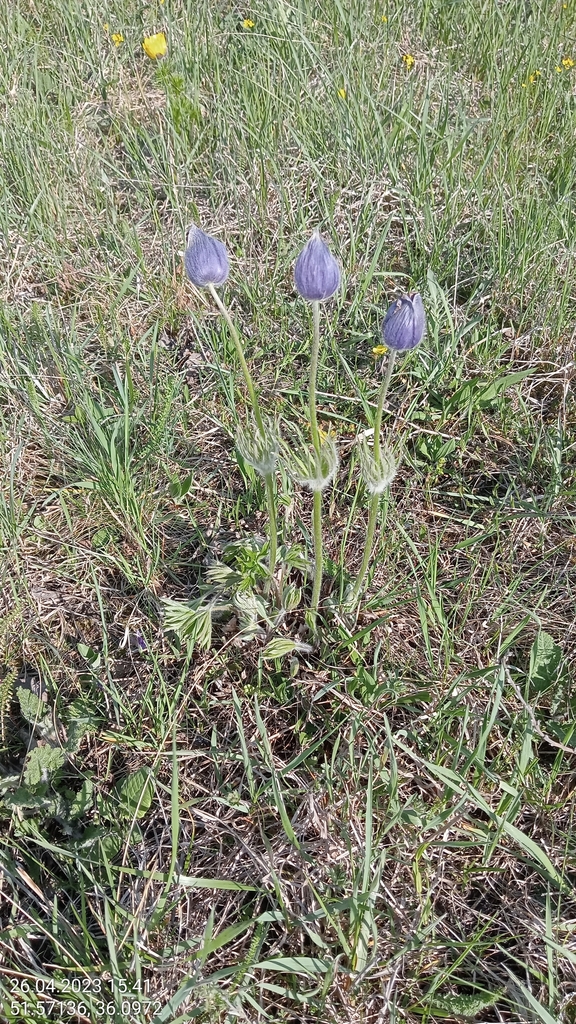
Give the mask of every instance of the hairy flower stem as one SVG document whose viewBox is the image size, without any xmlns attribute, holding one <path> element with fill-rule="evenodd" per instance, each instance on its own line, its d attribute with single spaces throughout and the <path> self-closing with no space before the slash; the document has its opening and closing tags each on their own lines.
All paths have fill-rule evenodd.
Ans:
<svg viewBox="0 0 576 1024">
<path fill-rule="evenodd" d="M 309 389 L 309 410 L 312 441 L 319 465 L 321 457 L 321 443 L 317 420 L 316 401 L 316 386 L 319 354 L 320 332 L 320 306 L 318 301 L 312 301 L 313 321 L 313 341 L 311 357 Z M 321 491 L 314 491 L 313 508 L 313 526 L 315 565 L 313 590 L 312 594 L 310 614 L 313 629 L 315 627 L 322 583 L 323 561 L 321 515 L 322 506 Z"/>
<path fill-rule="evenodd" d="M 276 502 L 274 480 L 274 473 L 268 473 L 265 478 L 265 485 L 268 509 L 269 523 L 269 577 L 265 587 L 265 595 L 269 595 L 271 586 L 274 579 L 274 575 L 277 553 L 277 533 Z"/>
<path fill-rule="evenodd" d="M 356 607 L 370 562 L 380 503 L 381 494 L 375 493 L 371 499 L 368 523 L 363 558 L 359 573 L 350 598 L 350 604 L 352 608 Z M 397 351 L 390 349 L 388 355 L 388 360 L 385 375 L 381 386 L 374 424 L 373 457 L 377 465 L 380 460 L 380 437 L 384 403 L 388 390 Z"/>
<path fill-rule="evenodd" d="M 265 439 L 265 428 L 258 400 L 250 372 L 245 358 L 242 344 L 237 330 L 227 308 L 220 298 L 213 284 L 209 284 L 208 288 L 220 312 L 227 323 L 243 373 L 254 417 L 261 437 Z M 277 527 L 274 474 L 270 473 L 264 476 L 269 522 L 269 579 L 266 585 L 266 595 L 269 594 L 274 575 L 277 553 Z"/>
</svg>

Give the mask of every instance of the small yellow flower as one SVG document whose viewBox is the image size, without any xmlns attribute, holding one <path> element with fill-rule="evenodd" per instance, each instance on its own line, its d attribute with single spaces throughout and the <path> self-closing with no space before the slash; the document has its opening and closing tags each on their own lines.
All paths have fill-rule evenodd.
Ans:
<svg viewBox="0 0 576 1024">
<path fill-rule="evenodd" d="M 566 57 L 562 59 L 562 64 L 564 68 L 569 69 L 575 66 L 575 62 L 571 57 Z"/>
<path fill-rule="evenodd" d="M 109 30 L 109 25 L 108 23 L 104 23 L 103 28 L 105 32 L 108 32 Z"/>
<path fill-rule="evenodd" d="M 245 18 L 247 19 L 244 19 L 242 24 L 245 29 L 249 30 L 255 27 L 255 22 L 249 18 Z"/>
<path fill-rule="evenodd" d="M 415 63 L 415 59 L 413 55 L 409 54 L 403 54 L 402 59 L 408 71 L 411 69 Z"/>
<path fill-rule="evenodd" d="M 378 358 L 386 354 L 388 350 L 387 346 L 383 345 L 379 345 L 371 349 L 375 357 Z"/>
<path fill-rule="evenodd" d="M 167 41 L 164 33 L 160 32 L 148 37 L 144 38 L 142 45 L 145 52 L 150 59 L 155 59 L 165 55 L 167 51 Z"/>
<path fill-rule="evenodd" d="M 555 68 L 556 72 L 561 73 L 562 71 L 562 67 L 558 65 L 557 64 Z"/>
<path fill-rule="evenodd" d="M 382 17 L 381 19 L 383 23 L 387 23 L 388 19 L 386 15 L 382 15 Z"/>
<path fill-rule="evenodd" d="M 538 70 L 534 71 L 536 72 L 530 74 L 529 79 L 530 84 L 534 84 L 537 79 L 537 78 L 541 76 L 541 72 Z"/>
<path fill-rule="evenodd" d="M 343 88 L 338 89 L 338 94 L 340 98 L 345 99 L 347 94 L 346 89 L 342 87 Z"/>
<path fill-rule="evenodd" d="M 119 47 L 124 40 L 122 33 L 113 33 L 111 36 L 112 41 L 116 47 Z"/>
</svg>

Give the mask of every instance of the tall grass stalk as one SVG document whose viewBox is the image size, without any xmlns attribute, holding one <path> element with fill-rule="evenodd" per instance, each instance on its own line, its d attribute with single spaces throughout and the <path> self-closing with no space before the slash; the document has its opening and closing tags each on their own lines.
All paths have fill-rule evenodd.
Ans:
<svg viewBox="0 0 576 1024">
<path fill-rule="evenodd" d="M 227 323 L 243 373 L 252 409 L 258 430 L 264 441 L 266 437 L 266 431 L 258 399 L 248 365 L 247 364 L 239 334 L 227 308 L 220 298 L 213 284 L 209 284 L 208 288 L 221 314 Z M 276 563 L 277 551 L 277 528 L 276 501 L 274 481 L 274 475 L 271 471 L 264 476 L 267 506 L 269 521 L 269 579 L 266 585 L 266 593 L 270 593 Z"/>
<path fill-rule="evenodd" d="M 381 493 L 374 493 L 371 499 L 369 517 L 363 557 L 359 573 L 350 598 L 350 603 L 353 608 L 357 605 L 370 562 L 381 497 Z M 390 349 L 388 353 L 388 358 L 386 370 L 380 391 L 374 425 L 373 456 L 377 466 L 380 461 L 380 435 L 384 404 L 388 391 L 397 351 Z"/>
</svg>

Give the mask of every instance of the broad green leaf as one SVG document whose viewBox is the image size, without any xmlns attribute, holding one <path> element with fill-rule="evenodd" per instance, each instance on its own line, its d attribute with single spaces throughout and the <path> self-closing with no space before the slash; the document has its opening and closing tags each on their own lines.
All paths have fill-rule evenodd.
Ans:
<svg viewBox="0 0 576 1024">
<path fill-rule="evenodd" d="M 105 526 L 97 530 L 93 535 L 91 539 L 91 545 L 94 550 L 99 550 L 107 547 L 114 539 L 114 535 L 111 529 Z"/>
<path fill-rule="evenodd" d="M 35 724 L 41 721 L 48 713 L 48 706 L 37 695 L 27 688 L 19 687 L 16 692 L 19 701 L 21 714 L 25 720 L 31 724 Z"/>
<path fill-rule="evenodd" d="M 290 583 L 284 589 L 282 595 L 282 607 L 287 611 L 292 611 L 299 607 L 302 597 L 302 589 Z"/>
<path fill-rule="evenodd" d="M 81 788 L 75 795 L 70 804 L 69 813 L 70 820 L 72 820 L 82 817 L 86 812 L 92 806 L 94 785 L 90 779 L 86 779 L 83 783 Z"/>
<path fill-rule="evenodd" d="M 65 752 L 60 747 L 38 746 L 31 750 L 27 756 L 24 768 L 24 781 L 27 786 L 33 786 L 46 781 L 60 768 L 64 765 L 66 758 Z"/>
<path fill-rule="evenodd" d="M 116 787 L 116 791 L 120 805 L 120 812 L 123 816 L 141 818 L 146 814 L 151 805 L 154 791 L 149 772 L 147 768 L 141 768 L 126 778 Z"/>
<path fill-rule="evenodd" d="M 546 690 L 555 683 L 558 677 L 562 659 L 562 650 L 550 635 L 544 631 L 540 631 L 533 644 L 530 656 L 529 678 L 530 688 L 539 693 Z"/>
<path fill-rule="evenodd" d="M 500 989 L 494 992 L 488 992 L 477 994 L 449 995 L 445 996 L 434 993 L 430 996 L 430 1008 L 436 1016 L 446 1016 L 452 1018 L 457 1015 L 466 1018 L 474 1018 L 483 1010 L 493 1006 L 504 993 L 504 989 Z"/>
<path fill-rule="evenodd" d="M 100 653 L 94 650 L 92 647 L 79 643 L 77 646 L 78 652 L 89 664 L 92 669 L 97 669 L 100 664 Z"/>
<path fill-rule="evenodd" d="M 509 387 L 520 382 L 526 377 L 534 372 L 534 367 L 529 369 L 508 374 L 501 377 L 491 383 L 480 393 L 477 404 L 480 409 L 485 409 L 492 405 L 500 394 Z"/>
<path fill-rule="evenodd" d="M 294 651 L 297 645 L 294 641 L 287 638 L 277 638 L 270 641 L 261 652 L 261 657 L 265 659 L 273 659 L 280 658 Z"/>
</svg>

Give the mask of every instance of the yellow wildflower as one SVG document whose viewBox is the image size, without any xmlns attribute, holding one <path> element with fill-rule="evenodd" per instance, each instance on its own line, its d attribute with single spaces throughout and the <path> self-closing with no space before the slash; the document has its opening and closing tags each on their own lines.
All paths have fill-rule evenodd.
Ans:
<svg viewBox="0 0 576 1024">
<path fill-rule="evenodd" d="M 409 54 L 403 54 L 402 59 L 408 71 L 411 69 L 415 63 L 415 59 L 413 55 Z"/>
<path fill-rule="evenodd" d="M 388 20 L 387 16 L 383 14 L 381 19 L 383 23 L 386 23 Z"/>
<path fill-rule="evenodd" d="M 529 78 L 529 82 L 533 85 L 537 78 L 541 76 L 541 72 L 538 70 L 534 71 L 536 72 L 530 74 Z"/>
<path fill-rule="evenodd" d="M 111 36 L 112 41 L 116 47 L 120 46 L 124 39 L 122 33 L 113 33 Z"/>
<path fill-rule="evenodd" d="M 558 65 L 557 64 L 555 68 L 556 72 L 561 73 L 562 71 L 562 67 Z"/>
<path fill-rule="evenodd" d="M 109 25 L 108 23 L 104 23 L 103 28 L 105 32 L 108 32 L 109 30 Z"/>
<path fill-rule="evenodd" d="M 340 98 L 345 99 L 347 94 L 345 88 L 341 88 L 339 89 L 338 90 L 338 94 Z"/>
<path fill-rule="evenodd" d="M 255 27 L 255 22 L 249 18 L 245 18 L 242 23 L 244 28 L 249 30 Z"/>
<path fill-rule="evenodd" d="M 569 69 L 575 66 L 575 62 L 571 57 L 566 57 L 562 59 L 562 64 L 564 68 Z"/>
<path fill-rule="evenodd" d="M 167 41 L 164 33 L 160 32 L 148 37 L 144 38 L 142 45 L 145 52 L 150 59 L 155 59 L 165 55 L 167 51 Z"/>
<path fill-rule="evenodd" d="M 375 357 L 378 358 L 386 354 L 388 350 L 387 346 L 383 345 L 378 345 L 373 348 L 372 351 Z"/>
</svg>

